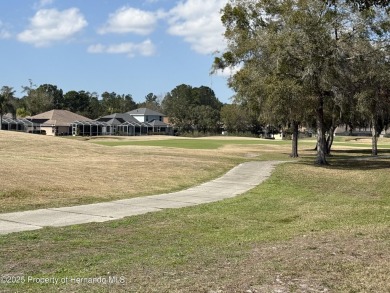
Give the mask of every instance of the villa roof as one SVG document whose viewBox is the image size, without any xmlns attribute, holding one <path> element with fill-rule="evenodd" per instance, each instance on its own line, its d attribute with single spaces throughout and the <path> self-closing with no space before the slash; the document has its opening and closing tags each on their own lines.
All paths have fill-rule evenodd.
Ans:
<svg viewBox="0 0 390 293">
<path fill-rule="evenodd" d="M 134 117 L 126 113 L 115 113 L 113 114 L 104 116 L 97 119 L 97 121 L 102 121 L 107 122 L 111 124 L 120 124 L 126 122 L 139 122 Z M 118 122 L 120 123 L 117 123 Z"/>
<path fill-rule="evenodd" d="M 139 108 L 128 112 L 126 113 L 133 116 L 138 115 L 142 115 L 159 116 L 165 116 L 165 115 L 156 111 L 146 108 Z"/>
<path fill-rule="evenodd" d="M 157 120 L 152 120 L 154 121 L 147 122 L 154 127 L 165 127 L 169 126 L 169 125 L 161 121 Z"/>
<path fill-rule="evenodd" d="M 70 126 L 72 122 L 77 120 L 80 121 L 90 121 L 92 120 L 88 118 L 78 114 L 65 110 L 54 109 L 54 110 L 49 111 L 32 116 L 26 118 L 33 121 L 41 120 L 42 125 L 59 126 Z"/>
</svg>

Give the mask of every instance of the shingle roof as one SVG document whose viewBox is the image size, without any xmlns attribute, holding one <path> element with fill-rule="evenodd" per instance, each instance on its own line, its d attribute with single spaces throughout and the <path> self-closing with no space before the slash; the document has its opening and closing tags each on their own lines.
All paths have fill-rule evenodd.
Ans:
<svg viewBox="0 0 390 293">
<path fill-rule="evenodd" d="M 161 116 L 165 116 L 165 115 L 156 111 L 151 110 L 147 108 L 140 108 L 127 112 L 127 114 L 132 115 L 146 115 Z"/>
<path fill-rule="evenodd" d="M 55 109 L 50 111 L 49 111 L 35 115 L 36 116 L 27 117 L 27 119 L 32 120 L 47 120 L 42 122 L 43 125 L 66 126 L 70 126 L 71 123 L 77 120 L 80 121 L 90 121 L 92 120 L 88 118 L 78 114 L 71 112 L 67 110 L 61 110 Z"/>
<path fill-rule="evenodd" d="M 102 121 L 110 123 L 109 121 L 113 121 L 116 120 L 120 122 L 119 124 L 125 122 L 139 122 L 135 118 L 127 113 L 115 113 L 113 114 L 104 116 L 97 119 L 97 121 Z"/>
<path fill-rule="evenodd" d="M 103 121 L 110 125 L 120 125 L 122 122 L 123 124 L 123 122 L 115 118 L 112 118 L 108 120 Z"/>
<path fill-rule="evenodd" d="M 157 126 L 158 127 L 168 127 L 169 125 L 161 121 L 157 120 L 152 120 L 154 121 L 147 122 L 151 125 L 155 127 Z"/>
</svg>

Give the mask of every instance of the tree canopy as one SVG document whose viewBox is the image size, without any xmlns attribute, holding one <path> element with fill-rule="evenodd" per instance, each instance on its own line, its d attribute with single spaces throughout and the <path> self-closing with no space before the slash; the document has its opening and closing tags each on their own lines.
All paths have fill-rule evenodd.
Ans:
<svg viewBox="0 0 390 293">
<path fill-rule="evenodd" d="M 217 98 L 213 90 L 205 86 L 197 87 L 193 87 L 189 85 L 183 84 L 176 87 L 164 97 L 162 104 L 163 110 L 166 115 L 168 115 L 173 123 L 184 132 L 194 131 L 196 130 L 204 132 L 216 132 L 218 129 L 218 124 L 220 119 L 219 115 L 222 104 Z"/>
<path fill-rule="evenodd" d="M 221 19 L 225 27 L 225 37 L 228 42 L 227 50 L 214 60 L 214 68 L 219 69 L 237 65 L 242 68 L 230 78 L 229 84 L 237 93 L 237 97 L 268 116 L 268 121 L 272 118 L 293 122 L 299 122 L 311 115 L 315 116 L 317 131 L 317 164 L 327 164 L 326 156 L 328 149 L 326 134 L 333 125 L 335 114 L 342 115 L 351 96 L 356 96 L 355 89 L 349 85 L 350 77 L 345 68 L 353 69 L 355 65 L 354 60 L 358 58 L 371 58 L 375 54 L 388 51 L 390 24 L 388 14 L 388 5 L 377 1 L 331 1 L 307 0 L 295 1 L 291 0 L 277 1 L 258 0 L 256 1 L 232 0 L 223 8 Z M 354 50 L 364 40 L 369 48 L 369 54 L 359 55 Z M 387 60 L 383 57 L 382 62 Z"/>
</svg>

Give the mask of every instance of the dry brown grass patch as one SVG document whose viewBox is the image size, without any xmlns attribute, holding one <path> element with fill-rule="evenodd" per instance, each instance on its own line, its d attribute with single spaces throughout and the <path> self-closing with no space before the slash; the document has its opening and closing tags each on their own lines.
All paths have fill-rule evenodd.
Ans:
<svg viewBox="0 0 390 293">
<path fill-rule="evenodd" d="M 216 151 L 204 150 L 168 149 L 137 146 L 111 147 L 101 146 L 84 141 L 62 138 L 1 131 L 0 136 L 0 159 L 2 163 L 2 177 L 0 191 L 0 200 L 1 212 L 52 206 L 63 206 L 122 198 L 127 198 L 170 191 L 195 185 L 212 177 L 221 174 L 234 165 L 234 161 L 226 158 L 226 154 Z"/>
</svg>

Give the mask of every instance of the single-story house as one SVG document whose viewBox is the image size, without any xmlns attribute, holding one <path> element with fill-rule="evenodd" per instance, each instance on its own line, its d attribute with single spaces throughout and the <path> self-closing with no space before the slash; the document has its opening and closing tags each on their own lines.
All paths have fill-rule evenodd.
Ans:
<svg viewBox="0 0 390 293">
<path fill-rule="evenodd" d="M 370 126 L 364 127 L 356 127 L 352 129 L 350 129 L 348 125 L 343 124 L 343 125 L 338 126 L 335 131 L 335 136 L 371 136 L 372 134 L 372 130 Z M 386 131 L 382 132 L 385 133 Z"/>
<path fill-rule="evenodd" d="M 25 118 L 27 119 L 35 124 L 38 124 L 40 130 L 45 132 L 47 136 L 48 135 L 70 135 L 72 132 L 72 124 L 75 120 L 80 121 L 87 122 L 93 120 L 78 114 L 71 112 L 67 110 L 61 110 L 55 109 L 50 111 L 49 111 Z M 33 132 L 35 129 L 29 129 L 28 132 Z"/>
</svg>

